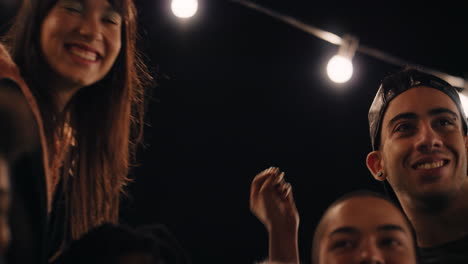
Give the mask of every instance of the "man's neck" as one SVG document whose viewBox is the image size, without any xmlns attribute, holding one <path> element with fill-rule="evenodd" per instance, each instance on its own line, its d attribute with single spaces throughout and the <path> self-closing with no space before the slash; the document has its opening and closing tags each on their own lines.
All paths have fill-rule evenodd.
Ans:
<svg viewBox="0 0 468 264">
<path fill-rule="evenodd" d="M 456 240 L 464 236 L 468 235 L 468 226 L 467 222 L 468 216 L 468 184 L 465 184 L 459 191 L 457 196 L 450 200 L 446 206 L 443 209 L 431 211 L 421 209 L 411 204 L 402 202 L 402 206 L 405 212 L 415 229 L 417 238 L 418 246 L 423 247 L 432 247 Z"/>
</svg>

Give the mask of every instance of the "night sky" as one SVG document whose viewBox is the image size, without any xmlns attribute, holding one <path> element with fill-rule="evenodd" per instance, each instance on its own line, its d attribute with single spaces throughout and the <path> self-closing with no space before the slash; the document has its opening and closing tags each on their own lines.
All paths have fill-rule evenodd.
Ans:
<svg viewBox="0 0 468 264">
<path fill-rule="evenodd" d="M 194 263 L 252 263 L 267 256 L 267 233 L 259 221 L 250 213 L 248 205 L 250 183 L 257 173 L 271 166 L 277 166 L 286 172 L 285 179 L 292 184 L 297 207 L 301 216 L 300 237 L 301 259 L 308 264 L 313 230 L 321 214 L 328 204 L 345 192 L 361 188 L 383 191 L 382 185 L 374 181 L 365 164 L 365 157 L 371 149 L 368 132 L 367 113 L 380 81 L 386 74 L 396 71 L 398 67 L 360 53 L 354 56 L 354 75 L 348 83 L 340 85 L 331 82 L 325 74 L 326 63 L 337 51 L 338 47 L 258 12 L 226 0 L 201 0 L 197 16 L 187 20 L 180 20 L 171 13 L 168 0 L 136 0 L 140 13 L 140 46 L 158 84 L 150 89 L 145 140 L 145 147 L 140 149 L 138 159 L 140 166 L 133 170 L 134 183 L 129 186 L 129 198 L 123 203 L 122 222 L 132 225 L 163 223 L 173 232 L 190 255 Z M 359 38 L 361 44 L 375 48 L 408 61 L 458 76 L 466 76 L 468 72 L 468 23 L 466 17 L 467 4 L 444 1 L 432 4 L 402 1 L 367 1 L 255 0 L 254 2 L 338 35 L 349 33 Z"/>
</svg>

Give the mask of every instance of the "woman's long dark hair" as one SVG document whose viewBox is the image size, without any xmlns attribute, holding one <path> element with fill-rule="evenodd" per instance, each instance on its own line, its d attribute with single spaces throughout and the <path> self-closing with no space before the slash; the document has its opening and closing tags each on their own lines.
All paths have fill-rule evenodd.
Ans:
<svg viewBox="0 0 468 264">
<path fill-rule="evenodd" d="M 50 163 L 46 165 L 51 173 L 47 180 L 48 184 L 49 210 L 55 188 L 61 176 L 66 208 L 66 216 L 70 233 L 66 236 L 76 239 L 92 228 L 104 222 L 117 222 L 120 197 L 128 180 L 128 172 L 134 158 L 136 144 L 142 140 L 144 108 L 144 86 L 151 80 L 136 48 L 137 26 L 137 15 L 133 0 L 109 0 L 110 4 L 120 13 L 123 19 L 122 28 L 122 47 L 114 65 L 105 78 L 90 86 L 82 88 L 72 99 L 66 108 L 65 114 L 60 114 L 55 105 L 53 90 L 49 88 L 45 76 L 49 76 L 51 70 L 41 54 L 40 41 L 40 31 L 43 20 L 58 0 L 25 0 L 6 38 L 6 43 L 26 82 L 37 100 L 44 124 Z"/>
</svg>

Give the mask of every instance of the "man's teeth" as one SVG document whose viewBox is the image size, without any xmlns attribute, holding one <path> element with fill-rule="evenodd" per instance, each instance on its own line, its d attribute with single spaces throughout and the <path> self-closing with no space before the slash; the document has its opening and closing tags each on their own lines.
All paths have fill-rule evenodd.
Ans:
<svg viewBox="0 0 468 264">
<path fill-rule="evenodd" d="M 70 52 L 75 55 L 81 58 L 91 61 L 96 61 L 97 59 L 97 54 L 94 52 L 89 51 L 73 46 L 70 48 Z"/>
<path fill-rule="evenodd" d="M 432 169 L 440 167 L 444 165 L 444 161 L 436 161 L 438 162 L 426 163 L 420 164 L 415 168 L 420 169 Z"/>
</svg>

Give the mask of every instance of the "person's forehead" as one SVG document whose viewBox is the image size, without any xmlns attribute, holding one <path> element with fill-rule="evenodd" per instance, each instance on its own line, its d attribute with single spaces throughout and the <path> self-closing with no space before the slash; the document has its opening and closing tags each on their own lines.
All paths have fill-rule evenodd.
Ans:
<svg viewBox="0 0 468 264">
<path fill-rule="evenodd" d="M 327 213 L 327 227 L 325 233 L 326 236 L 338 228 L 346 226 L 355 228 L 363 232 L 372 231 L 376 231 L 378 226 L 387 225 L 394 225 L 399 226 L 409 232 L 407 223 L 401 211 L 387 201 L 376 197 L 353 197 L 337 205 Z"/>
<path fill-rule="evenodd" d="M 437 89 L 424 86 L 412 88 L 402 93 L 393 99 L 389 104 L 384 116 L 383 123 L 387 123 L 390 119 L 397 115 L 401 113 L 425 113 L 432 109 L 439 108 L 445 108 L 450 110 L 455 113 L 459 114 L 458 108 L 455 103 L 448 95 L 441 91 Z"/>
</svg>

